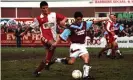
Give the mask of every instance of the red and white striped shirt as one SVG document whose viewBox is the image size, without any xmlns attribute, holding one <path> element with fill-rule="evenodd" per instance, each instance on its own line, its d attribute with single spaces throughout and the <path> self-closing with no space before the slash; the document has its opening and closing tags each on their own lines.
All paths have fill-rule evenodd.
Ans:
<svg viewBox="0 0 133 80">
<path fill-rule="evenodd" d="M 57 25 L 56 27 L 57 23 L 57 21 L 61 21 L 66 17 L 62 15 L 54 12 L 50 12 L 46 17 L 42 14 L 34 19 L 34 21 L 30 26 L 30 27 L 35 28 L 36 27 L 40 27 L 41 35 L 43 37 L 47 39 L 48 40 L 56 40 L 57 36 L 56 29 Z"/>
<path fill-rule="evenodd" d="M 110 33 L 110 32 L 114 32 L 114 22 L 110 20 L 108 22 L 107 20 L 106 28 L 105 26 L 106 31 Z"/>
</svg>

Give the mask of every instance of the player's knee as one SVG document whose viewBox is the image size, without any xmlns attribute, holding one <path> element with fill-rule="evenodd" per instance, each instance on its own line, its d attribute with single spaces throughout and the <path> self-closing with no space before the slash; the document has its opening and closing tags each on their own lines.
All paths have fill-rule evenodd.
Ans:
<svg viewBox="0 0 133 80">
<path fill-rule="evenodd" d="M 85 63 L 88 63 L 89 61 L 89 54 L 87 54 L 89 53 L 85 54 L 81 56 L 82 60 L 84 60 Z"/>
<path fill-rule="evenodd" d="M 68 62 L 69 65 L 73 65 L 74 64 L 74 60 L 73 62 L 72 60 Z"/>
<path fill-rule="evenodd" d="M 84 61 L 85 63 L 89 63 L 89 57 L 85 57 Z"/>
<path fill-rule="evenodd" d="M 70 65 L 73 65 L 75 61 L 75 57 L 74 59 L 72 58 L 71 57 L 68 61 L 69 66 Z"/>
</svg>

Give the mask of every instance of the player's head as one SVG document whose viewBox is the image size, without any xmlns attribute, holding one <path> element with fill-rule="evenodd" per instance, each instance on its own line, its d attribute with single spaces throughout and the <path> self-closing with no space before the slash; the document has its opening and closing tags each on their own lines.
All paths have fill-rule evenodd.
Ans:
<svg viewBox="0 0 133 80">
<path fill-rule="evenodd" d="M 82 22 L 83 14 L 79 11 L 78 11 L 74 13 L 75 22 L 79 24 Z"/>
<path fill-rule="evenodd" d="M 49 10 L 48 9 L 48 3 L 46 1 L 42 1 L 40 4 L 40 8 L 43 14 L 48 14 Z"/>
<path fill-rule="evenodd" d="M 110 14 L 109 17 L 113 22 L 116 22 L 116 18 L 117 19 L 115 14 Z"/>
</svg>

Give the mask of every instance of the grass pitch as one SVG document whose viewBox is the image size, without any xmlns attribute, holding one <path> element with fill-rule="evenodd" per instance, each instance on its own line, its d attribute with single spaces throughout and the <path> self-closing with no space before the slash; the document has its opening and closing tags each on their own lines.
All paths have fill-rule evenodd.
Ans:
<svg viewBox="0 0 133 80">
<path fill-rule="evenodd" d="M 52 65 L 50 71 L 42 71 L 42 73 L 40 77 L 36 77 L 38 78 L 32 76 L 32 73 L 38 65 L 42 59 L 45 54 L 44 53 L 44 48 L 24 48 L 6 47 L 2 47 L 1 50 L 1 79 L 4 80 L 74 80 L 71 76 L 72 71 L 76 69 L 82 70 L 83 61 L 81 59 L 77 59 L 77 60 L 74 65 L 70 65 L 56 64 Z M 133 80 L 133 50 L 132 48 L 128 49 L 119 49 L 123 52 L 124 58 L 122 59 L 109 59 L 104 56 L 99 59 L 97 58 L 97 54 L 100 50 L 100 48 L 88 48 L 88 50 L 90 54 L 91 60 L 91 64 L 92 68 L 90 72 L 91 74 L 95 79 L 96 80 Z M 58 57 L 62 57 L 69 56 L 69 48 L 57 48 L 55 52 L 55 56 Z"/>
</svg>

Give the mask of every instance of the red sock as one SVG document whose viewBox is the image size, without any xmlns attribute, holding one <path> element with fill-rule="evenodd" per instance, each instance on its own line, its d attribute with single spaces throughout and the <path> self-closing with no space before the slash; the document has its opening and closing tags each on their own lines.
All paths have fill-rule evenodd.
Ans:
<svg viewBox="0 0 133 80">
<path fill-rule="evenodd" d="M 112 56 L 115 56 L 115 49 L 112 49 Z"/>
<path fill-rule="evenodd" d="M 47 54 L 46 53 L 46 57 L 45 61 L 42 61 L 36 70 L 36 72 L 39 72 L 44 69 L 45 64 L 50 62 L 52 58 L 54 52 L 54 48 L 53 50 L 49 50 Z"/>
<path fill-rule="evenodd" d="M 118 45 L 115 45 L 113 49 L 112 50 L 112 56 L 116 56 L 116 50 L 118 49 Z"/>
<path fill-rule="evenodd" d="M 39 72 L 44 69 L 45 63 L 42 61 L 36 70 L 36 72 Z"/>
<path fill-rule="evenodd" d="M 54 48 L 53 50 L 49 50 L 47 54 L 46 55 L 45 63 L 49 63 L 50 62 L 52 58 L 54 53 Z"/>
</svg>

